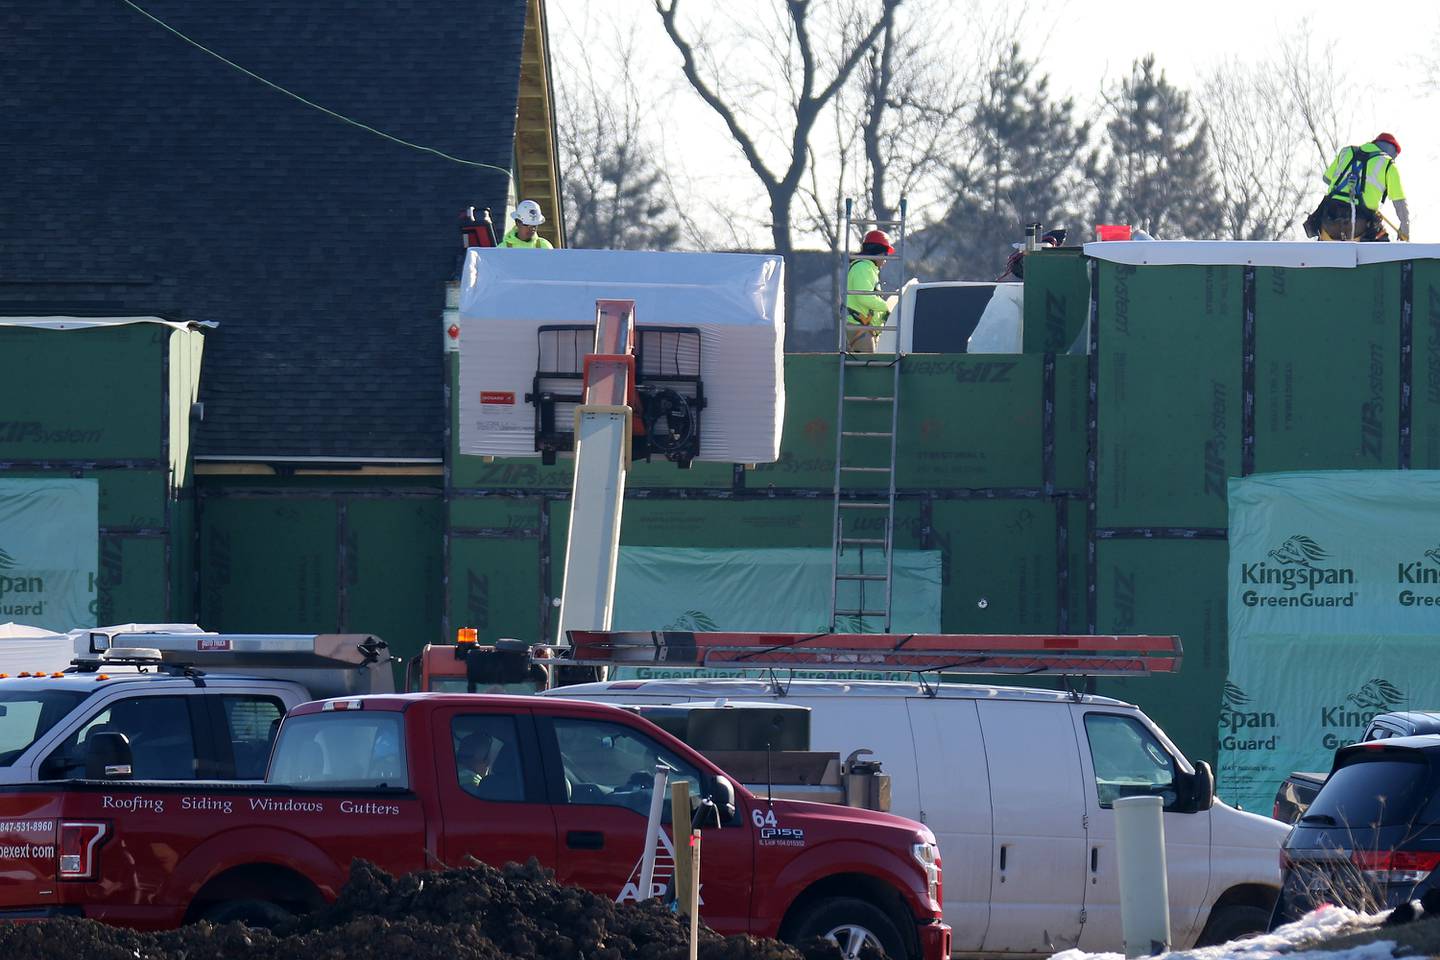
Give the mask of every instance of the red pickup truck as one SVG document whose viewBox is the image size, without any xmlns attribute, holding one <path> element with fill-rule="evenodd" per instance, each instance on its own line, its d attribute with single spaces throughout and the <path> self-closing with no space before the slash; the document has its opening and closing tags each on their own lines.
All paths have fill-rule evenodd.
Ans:
<svg viewBox="0 0 1440 960">
<path fill-rule="evenodd" d="M 720 808 L 724 826 L 705 832 L 700 914 L 714 930 L 788 939 L 830 936 L 852 957 L 866 939 L 898 959 L 941 960 L 950 954 L 950 929 L 941 920 L 941 862 L 929 828 L 897 816 L 846 807 L 760 798 L 735 785 L 697 752 L 634 714 L 600 704 L 526 697 L 418 694 L 359 697 L 303 704 L 285 716 L 264 785 L 83 780 L 0 787 L 0 920 L 74 914 L 141 929 L 169 928 L 201 918 L 269 924 L 336 898 L 353 858 L 366 858 L 395 874 L 475 859 L 495 864 L 537 858 L 558 880 L 623 899 L 636 899 L 655 767 L 662 761 Z M 113 778 L 127 776 L 125 740 L 107 733 L 92 752 L 115 754 L 97 767 Z M 662 889 L 672 868 L 668 826 L 656 857 L 655 886 Z"/>
</svg>

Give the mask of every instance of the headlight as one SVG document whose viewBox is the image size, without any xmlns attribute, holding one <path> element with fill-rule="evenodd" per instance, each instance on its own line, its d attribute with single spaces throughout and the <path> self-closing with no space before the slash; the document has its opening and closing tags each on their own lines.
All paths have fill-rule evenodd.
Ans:
<svg viewBox="0 0 1440 960">
<path fill-rule="evenodd" d="M 925 873 L 927 884 L 927 894 L 937 910 L 941 908 L 940 897 L 940 882 L 941 864 L 938 846 L 933 842 L 920 842 L 912 845 L 912 855 Z"/>
</svg>

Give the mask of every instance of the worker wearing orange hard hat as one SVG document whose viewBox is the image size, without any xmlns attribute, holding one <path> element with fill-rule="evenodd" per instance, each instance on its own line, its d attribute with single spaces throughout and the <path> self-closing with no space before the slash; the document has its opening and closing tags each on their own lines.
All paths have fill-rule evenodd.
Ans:
<svg viewBox="0 0 1440 960">
<path fill-rule="evenodd" d="M 1401 149 L 1394 135 L 1382 133 L 1366 144 L 1344 147 L 1323 173 L 1328 188 L 1326 196 L 1306 224 L 1307 236 L 1319 235 L 1320 239 L 1382 241 L 1390 239 L 1385 230 L 1381 206 L 1387 199 L 1392 202 L 1399 220 L 1398 239 L 1404 241 L 1410 238 L 1410 215 L 1395 160 Z"/>
<path fill-rule="evenodd" d="M 847 321 L 846 333 L 847 351 L 855 353 L 873 353 L 880 331 L 867 328 L 884 326 L 890 313 L 890 303 L 873 292 L 880 290 L 880 272 L 886 257 L 895 253 L 887 233 L 876 228 L 866 233 L 862 241 L 860 255 L 851 261 L 846 280 L 846 299 Z"/>
</svg>

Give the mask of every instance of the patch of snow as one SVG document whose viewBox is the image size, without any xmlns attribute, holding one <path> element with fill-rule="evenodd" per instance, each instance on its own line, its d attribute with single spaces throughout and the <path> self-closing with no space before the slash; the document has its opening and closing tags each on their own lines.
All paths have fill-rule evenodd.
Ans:
<svg viewBox="0 0 1440 960">
<path fill-rule="evenodd" d="M 1304 948 L 1343 934 L 1359 932 L 1381 924 L 1388 913 L 1364 914 L 1342 907 L 1326 905 L 1319 908 L 1299 920 L 1266 934 L 1215 946 L 1161 954 L 1169 960 L 1270 960 L 1282 956 L 1287 960 L 1394 960 L 1395 941 L 1379 941 L 1342 951 L 1308 950 Z M 1126 960 L 1122 953 L 1093 953 L 1072 949 L 1054 955 L 1051 960 Z"/>
</svg>

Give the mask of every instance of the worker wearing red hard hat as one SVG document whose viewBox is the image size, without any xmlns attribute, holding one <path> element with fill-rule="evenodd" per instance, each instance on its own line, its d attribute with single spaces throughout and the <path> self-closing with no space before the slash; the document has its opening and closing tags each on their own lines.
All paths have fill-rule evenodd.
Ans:
<svg viewBox="0 0 1440 960">
<path fill-rule="evenodd" d="M 886 300 L 872 292 L 880 289 L 880 271 L 885 262 L 885 257 L 895 253 L 887 233 L 875 228 L 864 235 L 859 256 L 852 260 L 847 274 L 846 289 L 847 326 L 846 330 L 847 350 L 856 353 L 873 353 L 880 331 L 867 328 L 884 326 L 891 308 Z"/>
<path fill-rule="evenodd" d="M 1381 206 L 1387 199 L 1392 202 L 1399 220 L 1398 239 L 1404 241 L 1410 238 L 1410 220 L 1408 208 L 1395 159 L 1401 150 L 1394 135 L 1382 133 L 1366 144 L 1344 147 L 1324 172 L 1328 190 L 1320 206 L 1306 222 L 1306 233 L 1324 240 L 1388 240 Z"/>
</svg>

